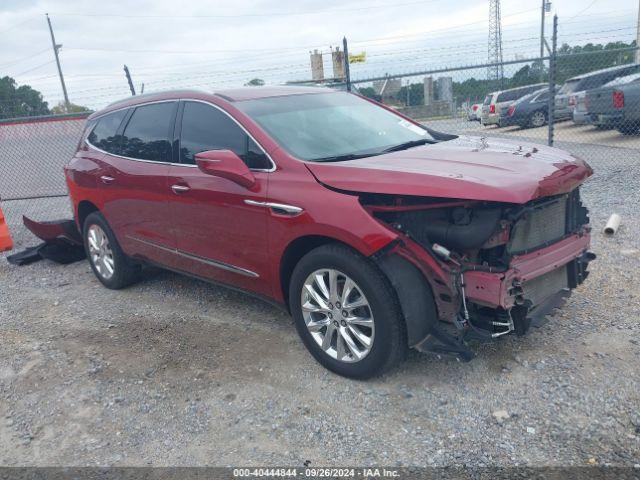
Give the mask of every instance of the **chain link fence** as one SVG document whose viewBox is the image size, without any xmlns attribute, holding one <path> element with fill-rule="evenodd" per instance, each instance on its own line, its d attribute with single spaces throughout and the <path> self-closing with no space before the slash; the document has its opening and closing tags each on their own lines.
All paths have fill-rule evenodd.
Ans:
<svg viewBox="0 0 640 480">
<path fill-rule="evenodd" d="M 31 239 L 23 227 L 22 222 L 23 215 L 40 220 L 53 220 L 68 217 L 72 214 L 63 172 L 63 168 L 73 155 L 85 123 L 88 112 L 78 114 L 19 118 L 0 121 L 0 201 L 8 226 L 18 249 Z"/>
<path fill-rule="evenodd" d="M 562 148 L 588 161 L 596 169 L 590 190 L 602 193 L 597 202 L 607 202 L 606 208 L 595 209 L 596 221 L 602 221 L 612 211 L 628 207 L 638 200 L 638 180 L 640 169 L 640 67 L 638 47 L 612 44 L 601 50 L 567 51 L 564 45 L 557 48 L 561 38 L 556 28 L 545 57 L 510 60 L 496 64 L 487 64 L 444 68 L 370 78 L 351 78 L 352 89 L 384 103 L 436 130 L 461 135 L 490 136 Z M 42 221 L 68 217 L 71 213 L 62 169 L 73 155 L 88 113 L 0 120 L 0 200 L 18 249 L 31 240 L 22 227 L 22 214 Z M 345 88 L 344 84 L 333 84 L 338 88 Z M 455 52 L 447 52 L 448 56 L 455 57 Z M 501 72 L 500 78 L 495 78 L 496 72 Z"/>
</svg>

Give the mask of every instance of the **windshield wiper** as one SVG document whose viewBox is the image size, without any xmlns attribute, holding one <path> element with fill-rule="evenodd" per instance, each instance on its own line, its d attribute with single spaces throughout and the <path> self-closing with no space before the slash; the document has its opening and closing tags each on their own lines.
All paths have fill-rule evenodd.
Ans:
<svg viewBox="0 0 640 480">
<path fill-rule="evenodd" d="M 348 154 L 333 156 L 317 158 L 311 161 L 318 162 L 337 162 L 358 159 L 370 157 L 381 154 L 379 153 L 368 153 L 364 154 Z"/>
<path fill-rule="evenodd" d="M 420 139 L 416 140 L 410 141 L 390 147 L 382 151 L 382 153 L 387 153 L 391 152 L 404 150 L 415 147 L 427 144 L 435 143 L 431 140 L 427 139 Z"/>
<path fill-rule="evenodd" d="M 332 156 L 313 159 L 314 162 L 337 162 L 371 157 L 391 152 L 403 150 L 423 145 L 437 143 L 433 140 L 429 139 L 420 139 L 418 140 L 411 141 L 390 147 L 378 152 L 368 153 L 355 153 Z"/>
</svg>

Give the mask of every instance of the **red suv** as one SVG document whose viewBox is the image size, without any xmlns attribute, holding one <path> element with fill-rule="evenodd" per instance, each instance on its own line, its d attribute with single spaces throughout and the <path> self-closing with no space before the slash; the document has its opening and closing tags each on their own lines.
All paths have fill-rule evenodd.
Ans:
<svg viewBox="0 0 640 480">
<path fill-rule="evenodd" d="M 590 238 L 587 211 L 580 201 L 579 186 L 592 172 L 585 162 L 561 150 L 505 140 L 447 135 L 434 131 L 360 96 L 321 88 L 279 87 L 226 90 L 213 94 L 185 91 L 131 97 L 90 116 L 76 154 L 66 168 L 67 182 L 92 269 L 104 286 L 118 290 L 137 280 L 143 265 L 155 265 L 247 291 L 283 306 L 292 314 L 303 342 L 317 360 L 332 371 L 355 378 L 368 378 L 401 360 L 409 348 L 455 354 L 466 361 L 473 356 L 466 343 L 471 338 L 491 339 L 513 332 L 522 334 L 587 277 Z"/>
</svg>

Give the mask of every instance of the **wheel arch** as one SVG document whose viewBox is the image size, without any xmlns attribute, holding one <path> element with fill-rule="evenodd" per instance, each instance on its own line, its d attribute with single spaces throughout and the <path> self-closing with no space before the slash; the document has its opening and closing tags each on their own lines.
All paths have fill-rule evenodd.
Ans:
<svg viewBox="0 0 640 480">
<path fill-rule="evenodd" d="M 81 200 L 78 205 L 76 215 L 76 220 L 79 230 L 82 231 L 86 219 L 92 212 L 99 212 L 98 208 L 95 204 L 88 200 Z"/>
<path fill-rule="evenodd" d="M 299 237 L 291 241 L 286 247 L 281 257 L 279 269 L 279 285 L 286 309 L 290 312 L 289 301 L 289 285 L 294 268 L 305 255 L 316 248 L 326 244 L 333 243 L 341 244 L 356 251 L 354 247 L 334 237 L 323 235 L 310 234 Z"/>
<path fill-rule="evenodd" d="M 420 270 L 410 262 L 399 255 L 390 253 L 376 259 L 377 265 L 390 282 L 400 305 L 406 328 L 408 345 L 412 347 L 418 344 L 428 336 L 438 322 L 438 312 L 433 291 L 428 281 Z"/>
</svg>

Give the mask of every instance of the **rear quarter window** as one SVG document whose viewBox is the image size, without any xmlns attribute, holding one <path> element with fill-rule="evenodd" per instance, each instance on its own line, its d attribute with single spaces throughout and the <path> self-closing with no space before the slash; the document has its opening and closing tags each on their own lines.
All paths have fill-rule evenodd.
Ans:
<svg viewBox="0 0 640 480">
<path fill-rule="evenodd" d="M 169 162 L 171 158 L 170 131 L 175 113 L 177 102 L 164 102 L 140 106 L 136 108 L 128 122 L 123 133 L 121 150 L 123 155 L 131 158 L 163 162 Z"/>
<path fill-rule="evenodd" d="M 100 117 L 95 123 L 87 138 L 88 142 L 94 146 L 109 153 L 118 154 L 120 140 L 117 134 L 118 130 L 127 112 L 126 110 L 120 110 Z"/>
</svg>

